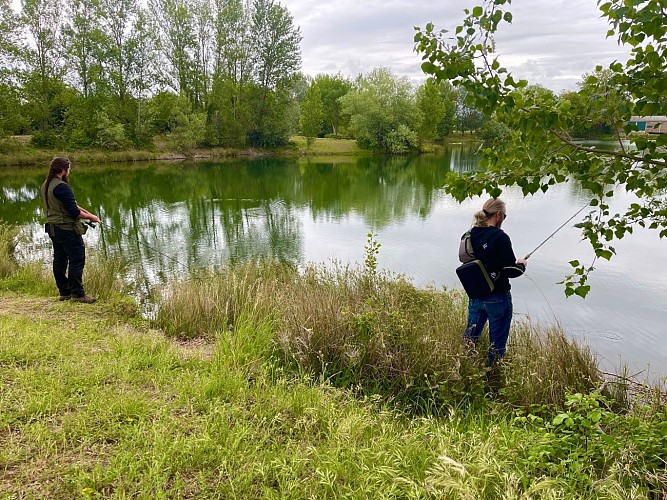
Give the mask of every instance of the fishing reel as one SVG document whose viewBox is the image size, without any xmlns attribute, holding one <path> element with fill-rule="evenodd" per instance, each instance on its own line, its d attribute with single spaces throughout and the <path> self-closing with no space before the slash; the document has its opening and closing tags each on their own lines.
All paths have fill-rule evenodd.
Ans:
<svg viewBox="0 0 667 500">
<path fill-rule="evenodd" d="M 95 229 L 97 227 L 93 222 L 89 221 L 85 221 L 84 224 L 85 224 L 89 227 L 93 229 Z"/>
</svg>

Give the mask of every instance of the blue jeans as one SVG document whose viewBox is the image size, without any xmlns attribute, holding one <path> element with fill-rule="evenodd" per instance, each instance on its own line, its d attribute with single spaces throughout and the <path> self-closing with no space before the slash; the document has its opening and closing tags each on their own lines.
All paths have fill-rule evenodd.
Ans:
<svg viewBox="0 0 667 500">
<path fill-rule="evenodd" d="M 81 297 L 85 295 L 82 280 L 83 272 L 85 264 L 85 248 L 82 236 L 78 235 L 73 231 L 62 229 L 52 224 L 53 231 L 49 234 L 54 248 L 53 269 L 54 277 L 61 296 L 72 296 Z"/>
<path fill-rule="evenodd" d="M 487 365 L 491 366 L 496 360 L 503 357 L 506 351 L 506 344 L 508 339 L 513 311 L 511 293 L 509 292 L 493 293 L 481 298 L 469 299 L 468 314 L 468 322 L 464 334 L 464 338 L 476 346 L 482 334 L 483 329 L 488 319 L 489 325 L 489 338 L 490 344 Z"/>
</svg>

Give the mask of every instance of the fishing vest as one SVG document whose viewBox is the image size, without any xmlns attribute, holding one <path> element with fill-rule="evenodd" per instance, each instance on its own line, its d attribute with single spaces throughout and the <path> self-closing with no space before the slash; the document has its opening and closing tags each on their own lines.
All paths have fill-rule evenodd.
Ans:
<svg viewBox="0 0 667 500">
<path fill-rule="evenodd" d="M 63 229 L 71 230 L 75 230 L 75 226 L 79 225 L 80 221 L 69 213 L 65 208 L 61 201 L 54 196 L 53 192 L 56 187 L 61 184 L 66 184 L 60 179 L 54 177 L 49 185 L 47 193 L 46 188 L 46 180 L 40 189 L 46 215 L 46 222 L 52 224 L 56 225 Z"/>
</svg>

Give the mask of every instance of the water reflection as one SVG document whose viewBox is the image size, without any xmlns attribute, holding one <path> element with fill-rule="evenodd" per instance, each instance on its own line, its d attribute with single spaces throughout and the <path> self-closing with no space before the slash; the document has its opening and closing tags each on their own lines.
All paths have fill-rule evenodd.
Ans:
<svg viewBox="0 0 667 500">
<path fill-rule="evenodd" d="M 106 225 L 86 235 L 87 245 L 106 253 L 121 252 L 141 268 L 142 289 L 182 275 L 186 268 L 216 267 L 228 262 L 268 257 L 297 264 L 310 261 L 362 262 L 367 233 L 374 230 L 380 243 L 379 266 L 412 276 L 417 285 L 458 286 L 456 275 L 458 241 L 482 202 L 477 199 L 458 203 L 439 189 L 445 174 L 451 170 L 470 171 L 477 168 L 474 144 L 452 145 L 443 156 L 387 158 L 300 160 L 262 159 L 204 163 L 74 166 L 71 182 L 81 205 L 99 213 Z M 649 362 L 661 372 L 667 361 L 667 339 L 662 337 L 667 299 L 667 274 L 661 260 L 665 243 L 651 233 L 641 231 L 616 245 L 620 255 L 608 263 L 601 263 L 591 279 L 593 291 L 586 300 L 564 298 L 562 286 L 557 284 L 571 270 L 567 262 L 576 258 L 584 262 L 592 257 L 578 230 L 569 225 L 530 258 L 529 279 L 514 280 L 515 310 L 540 321 L 561 322 L 571 335 L 592 345 L 614 368 L 620 356 L 640 367 Z M 517 255 L 525 255 L 582 206 L 587 197 L 576 184 L 564 184 L 544 194 L 524 198 L 518 189 L 508 189 L 503 195 L 511 215 L 504 227 L 512 238 Z M 23 225 L 32 242 L 20 248 L 27 255 L 49 257 L 48 238 L 43 234 L 38 190 L 47 172 L 45 167 L 0 170 L 0 218 Z M 634 201 L 618 188 L 612 209 Z"/>
</svg>

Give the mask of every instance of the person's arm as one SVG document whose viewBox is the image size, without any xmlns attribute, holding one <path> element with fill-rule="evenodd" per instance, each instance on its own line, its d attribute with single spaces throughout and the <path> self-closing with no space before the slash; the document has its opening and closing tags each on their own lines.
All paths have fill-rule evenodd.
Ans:
<svg viewBox="0 0 667 500">
<path fill-rule="evenodd" d="M 526 269 L 527 261 L 524 259 L 517 259 L 513 251 L 510 239 L 508 235 L 503 233 L 498 237 L 500 238 L 499 245 L 500 261 L 502 264 L 504 274 L 509 278 L 515 278 L 524 274 Z"/>
<path fill-rule="evenodd" d="M 54 197 L 60 201 L 65 209 L 72 217 L 76 218 L 80 217 L 81 211 L 77 204 L 72 190 L 69 185 L 62 183 L 55 187 L 53 191 Z"/>
<path fill-rule="evenodd" d="M 89 220 L 94 223 L 101 223 L 100 218 L 86 210 L 81 207 L 77 206 L 78 209 L 80 213 L 79 218 L 85 219 Z"/>
</svg>

